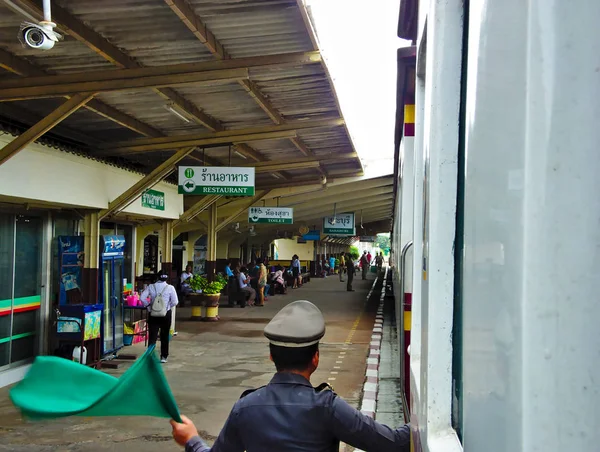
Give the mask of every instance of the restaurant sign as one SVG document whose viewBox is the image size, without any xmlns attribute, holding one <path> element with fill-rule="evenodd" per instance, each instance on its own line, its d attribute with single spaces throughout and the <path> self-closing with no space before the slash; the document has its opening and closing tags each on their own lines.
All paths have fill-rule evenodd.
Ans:
<svg viewBox="0 0 600 452">
<path fill-rule="evenodd" d="M 272 224 L 293 224 L 293 208 L 265 207 L 251 207 L 248 211 L 248 222 L 254 224 L 265 224 L 263 223 Z"/>
<path fill-rule="evenodd" d="M 146 208 L 163 211 L 165 210 L 165 194 L 162 192 L 149 189 L 144 192 L 141 197 L 141 205 Z"/>
<path fill-rule="evenodd" d="M 199 195 L 246 196 L 255 196 L 255 168 L 251 167 L 208 167 L 204 166 L 198 167 L 180 166 L 178 176 L 178 194 Z"/>
</svg>

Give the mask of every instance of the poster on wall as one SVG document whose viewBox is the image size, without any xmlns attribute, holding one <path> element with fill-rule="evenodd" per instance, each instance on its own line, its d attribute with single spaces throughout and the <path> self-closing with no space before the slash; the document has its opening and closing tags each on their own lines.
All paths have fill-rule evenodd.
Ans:
<svg viewBox="0 0 600 452">
<path fill-rule="evenodd" d="M 334 216 L 325 217 L 323 220 L 323 234 L 328 235 L 337 235 L 352 236 L 356 235 L 355 228 L 355 219 L 353 213 L 345 213 L 343 214 L 338 214 Z"/>
<path fill-rule="evenodd" d="M 206 263 L 207 247 L 203 245 L 197 245 L 194 247 L 193 262 L 193 273 L 196 274 L 201 275 L 206 273 L 205 269 Z"/>
<path fill-rule="evenodd" d="M 59 252 L 60 274 L 59 305 L 74 304 L 78 304 L 82 302 L 82 293 L 81 288 L 82 274 L 82 270 L 84 263 L 84 237 L 80 236 L 58 236 L 58 242 Z"/>
<path fill-rule="evenodd" d="M 186 195 L 211 195 L 238 196 L 242 197 L 255 195 L 255 167 L 232 167 L 180 166 L 178 172 L 178 193 Z"/>
</svg>

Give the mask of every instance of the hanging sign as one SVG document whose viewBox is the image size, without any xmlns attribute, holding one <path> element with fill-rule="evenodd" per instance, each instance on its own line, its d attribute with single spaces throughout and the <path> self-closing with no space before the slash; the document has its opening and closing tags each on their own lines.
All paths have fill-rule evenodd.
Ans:
<svg viewBox="0 0 600 452">
<path fill-rule="evenodd" d="M 323 234 L 330 235 L 346 235 L 351 236 L 355 235 L 355 221 L 353 213 L 346 213 L 344 214 L 338 214 L 334 217 L 332 216 L 324 218 L 323 223 Z"/>
<path fill-rule="evenodd" d="M 151 209 L 165 211 L 165 193 L 151 189 L 144 192 L 141 197 L 141 203 L 142 207 Z"/>
<path fill-rule="evenodd" d="M 251 207 L 248 211 L 248 222 L 254 224 L 258 223 L 281 224 L 293 224 L 293 208 L 265 207 Z"/>
<path fill-rule="evenodd" d="M 192 195 L 211 195 L 234 196 L 254 196 L 255 192 L 255 168 L 251 167 L 198 167 L 180 166 L 178 176 L 178 193 Z"/>
<path fill-rule="evenodd" d="M 376 237 L 374 236 L 360 236 L 360 242 L 367 243 L 373 243 L 376 241 Z"/>
<path fill-rule="evenodd" d="M 303 240 L 307 241 L 309 240 L 316 241 L 320 240 L 321 236 L 321 231 L 319 230 L 308 230 L 307 232 L 302 235 Z"/>
</svg>

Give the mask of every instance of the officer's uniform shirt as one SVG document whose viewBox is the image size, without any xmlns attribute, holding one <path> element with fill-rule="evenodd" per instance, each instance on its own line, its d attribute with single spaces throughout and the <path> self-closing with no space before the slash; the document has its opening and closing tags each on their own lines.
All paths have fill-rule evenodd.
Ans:
<svg viewBox="0 0 600 452">
<path fill-rule="evenodd" d="M 186 452 L 284 452 L 288 451 L 307 452 L 339 452 L 339 440 L 363 450 L 387 452 L 408 452 L 410 448 L 410 435 L 408 425 L 395 430 L 376 422 L 371 418 L 362 414 L 339 397 L 330 389 L 317 390 L 301 375 L 281 372 L 276 374 L 268 385 L 242 397 L 234 406 L 224 427 L 212 448 L 208 447 L 199 437 L 192 439 L 186 447 Z"/>
<path fill-rule="evenodd" d="M 302 375 L 288 372 L 278 372 L 267 386 L 244 393 L 234 406 L 215 444 L 210 448 L 198 437 L 191 439 L 186 446 L 186 452 L 288 452 L 339 452 L 339 441 L 364 450 L 386 452 L 407 452 L 411 449 L 409 427 L 405 425 L 395 430 L 376 422 L 349 405 L 335 394 L 327 384 L 315 389 Z M 325 333 L 325 323 L 321 312 L 313 303 L 302 300 L 288 304 L 271 320 L 264 330 L 265 335 L 273 345 L 292 348 L 309 346 L 318 343 Z"/>
</svg>

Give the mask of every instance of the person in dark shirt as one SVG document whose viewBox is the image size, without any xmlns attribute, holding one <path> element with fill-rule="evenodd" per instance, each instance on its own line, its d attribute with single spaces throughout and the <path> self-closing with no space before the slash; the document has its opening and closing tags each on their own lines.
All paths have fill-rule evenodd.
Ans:
<svg viewBox="0 0 600 452">
<path fill-rule="evenodd" d="M 348 254 L 346 259 L 347 279 L 347 291 L 355 291 L 352 287 L 353 280 L 355 272 L 355 266 L 354 261 L 351 255 L 349 254 Z"/>
<path fill-rule="evenodd" d="M 325 333 L 325 323 L 321 311 L 313 303 L 303 300 L 291 303 L 282 309 L 263 330 L 270 343 L 270 356 L 278 371 L 267 386 L 244 392 L 233 408 L 212 448 L 201 439 L 195 426 L 188 418 L 182 416 L 183 423 L 171 422 L 174 440 L 185 448 L 186 452 L 256 452 L 275 451 L 338 452 L 340 441 L 360 449 L 375 452 L 408 452 L 410 448 L 410 430 L 407 424 L 395 430 L 379 423 L 352 407 L 337 395 L 330 386 L 325 383 L 316 388 L 311 385 L 310 378 L 319 365 L 319 342 Z"/>
</svg>

